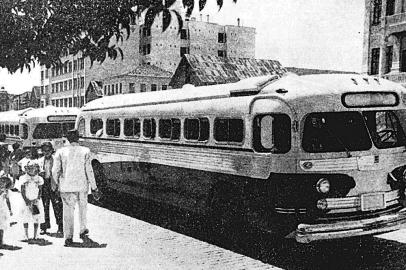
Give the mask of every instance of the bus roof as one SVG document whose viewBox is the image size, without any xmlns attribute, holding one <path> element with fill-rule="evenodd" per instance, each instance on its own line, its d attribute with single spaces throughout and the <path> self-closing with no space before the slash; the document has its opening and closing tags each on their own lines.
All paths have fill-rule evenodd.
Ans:
<svg viewBox="0 0 406 270">
<path fill-rule="evenodd" d="M 247 99 L 252 99 L 258 95 L 277 95 L 281 98 L 293 103 L 300 104 L 305 100 L 312 107 L 311 103 L 325 105 L 335 103 L 335 106 L 342 106 L 341 101 L 341 94 L 349 92 L 378 91 L 389 91 L 400 92 L 405 90 L 402 86 L 387 80 L 364 75 L 352 74 L 330 74 L 298 76 L 294 74 L 288 74 L 280 78 L 273 75 L 248 78 L 235 83 L 196 87 L 190 85 L 186 85 L 181 89 L 175 89 L 156 92 L 136 93 L 120 95 L 108 96 L 87 103 L 81 110 L 88 111 L 145 105 L 153 105 L 192 101 L 225 98 L 236 96 L 247 96 Z"/>
<path fill-rule="evenodd" d="M 25 118 L 45 118 L 51 115 L 78 115 L 81 109 L 75 108 L 58 107 L 52 106 L 47 106 L 43 108 L 37 108 L 29 110 L 23 113 L 22 116 Z"/>
</svg>

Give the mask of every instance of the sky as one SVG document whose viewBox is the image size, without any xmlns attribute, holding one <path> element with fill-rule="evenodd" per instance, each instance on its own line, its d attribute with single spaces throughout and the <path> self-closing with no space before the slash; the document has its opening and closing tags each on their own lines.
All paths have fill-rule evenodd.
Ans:
<svg viewBox="0 0 406 270">
<path fill-rule="evenodd" d="M 242 25 L 256 28 L 256 58 L 279 60 L 283 66 L 289 66 L 310 68 L 340 70 L 361 72 L 364 13 L 364 1 L 353 0 L 237 0 L 236 5 L 230 0 L 224 0 L 224 7 L 219 12 L 215 0 L 207 0 L 206 8 L 199 12 L 194 12 L 193 16 L 199 18 L 202 13 L 204 21 L 208 14 L 211 22 L 236 25 L 239 17 Z M 40 85 L 40 69 L 38 64 L 29 73 L 26 69 L 22 74 L 18 71 L 11 75 L 4 69 L 0 69 L 0 87 L 4 87 L 9 93 L 16 94 L 31 90 L 33 86 Z"/>
</svg>

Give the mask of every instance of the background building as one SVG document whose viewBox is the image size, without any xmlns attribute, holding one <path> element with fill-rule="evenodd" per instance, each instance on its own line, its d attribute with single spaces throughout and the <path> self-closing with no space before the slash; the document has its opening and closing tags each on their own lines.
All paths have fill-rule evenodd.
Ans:
<svg viewBox="0 0 406 270">
<path fill-rule="evenodd" d="M 117 45 L 123 50 L 124 59 L 107 59 L 101 64 L 95 63 L 91 66 L 90 60 L 79 55 L 64 55 L 61 59 L 62 65 L 56 68 L 41 67 L 41 106 L 50 105 L 68 107 L 80 107 L 87 101 L 93 99 L 94 90 L 103 87 L 103 95 L 160 90 L 168 89 L 169 80 L 176 69 L 182 56 L 189 53 L 225 57 L 237 57 L 254 58 L 255 50 L 255 28 L 239 26 L 239 20 L 236 25 L 221 25 L 209 22 L 209 17 L 200 16 L 200 20 L 193 18 L 184 22 L 183 27 L 180 32 L 177 20 L 173 20 L 165 32 L 162 32 L 162 18 L 158 16 L 149 29 L 142 25 L 133 25 L 130 37 Z M 97 87 L 89 82 L 99 82 Z M 90 96 L 85 99 L 86 91 Z"/>
<path fill-rule="evenodd" d="M 365 7 L 364 39 L 363 50 L 363 55 L 362 72 L 367 74 L 380 76 L 406 85 L 406 1 L 402 0 L 365 0 Z"/>
</svg>

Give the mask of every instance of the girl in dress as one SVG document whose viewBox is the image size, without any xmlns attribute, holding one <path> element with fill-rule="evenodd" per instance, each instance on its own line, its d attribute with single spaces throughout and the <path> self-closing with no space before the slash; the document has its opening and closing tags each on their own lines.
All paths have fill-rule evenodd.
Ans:
<svg viewBox="0 0 406 270">
<path fill-rule="evenodd" d="M 0 246 L 4 245 L 3 244 L 3 241 L 4 231 L 8 228 L 9 224 L 9 220 L 10 216 L 9 215 L 9 211 L 6 200 L 7 200 L 8 196 L 8 190 L 13 187 L 12 180 L 7 177 L 4 176 L 0 177 Z"/>
<path fill-rule="evenodd" d="M 25 239 L 28 240 L 29 239 L 28 232 L 28 224 L 33 222 L 34 230 L 33 239 L 36 239 L 39 224 L 45 222 L 44 217 L 44 211 L 43 204 L 41 198 L 41 187 L 44 183 L 43 178 L 38 175 L 39 171 L 39 165 L 35 162 L 29 161 L 25 167 L 25 171 L 26 173 L 19 178 L 18 184 L 20 187 L 21 194 L 23 199 L 20 211 L 20 219 L 23 224 L 25 233 Z"/>
</svg>

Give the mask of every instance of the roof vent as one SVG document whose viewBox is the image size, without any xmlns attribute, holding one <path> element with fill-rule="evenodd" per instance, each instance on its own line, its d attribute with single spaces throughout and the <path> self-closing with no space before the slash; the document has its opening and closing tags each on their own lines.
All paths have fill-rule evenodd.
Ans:
<svg viewBox="0 0 406 270">
<path fill-rule="evenodd" d="M 351 79 L 355 85 L 358 85 L 358 81 L 357 83 L 356 79 L 352 78 Z"/>
<path fill-rule="evenodd" d="M 288 90 L 281 88 L 279 90 L 278 88 L 275 92 L 280 94 L 284 94 L 288 92 Z"/>
<path fill-rule="evenodd" d="M 374 82 L 375 80 L 380 86 L 380 82 L 378 78 L 374 78 Z"/>
<path fill-rule="evenodd" d="M 368 84 L 369 84 L 369 82 L 368 78 L 363 78 L 364 81 Z"/>
<path fill-rule="evenodd" d="M 234 88 L 230 89 L 230 96 L 240 96 L 253 95 L 257 94 L 265 87 L 280 78 L 278 75 L 264 75 L 266 76 L 253 77 L 244 79 L 235 83 L 234 84 Z"/>
</svg>

